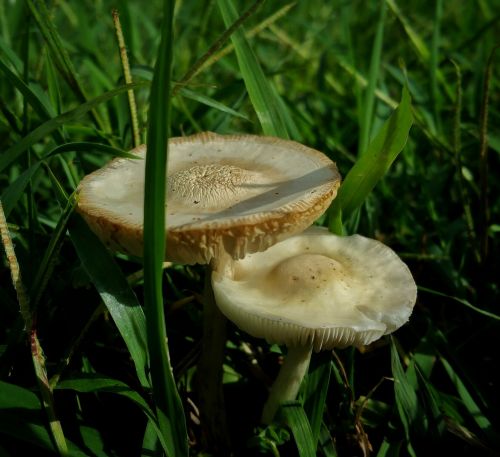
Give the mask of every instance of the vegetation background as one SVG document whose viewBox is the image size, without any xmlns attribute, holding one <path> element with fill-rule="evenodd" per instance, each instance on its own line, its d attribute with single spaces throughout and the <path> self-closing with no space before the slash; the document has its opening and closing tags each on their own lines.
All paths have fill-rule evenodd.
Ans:
<svg viewBox="0 0 500 457">
<path fill-rule="evenodd" d="M 231 447 L 236 456 L 269 455 L 376 456 L 415 455 L 500 455 L 498 375 L 500 183 L 500 95 L 499 60 L 500 2 L 495 0 L 455 1 L 300 1 L 296 2 L 178 1 L 173 14 L 160 0 L 147 2 L 0 0 L 0 223 L 5 252 L 0 269 L 0 455 L 185 455 L 186 430 L 190 455 L 224 455 L 203 431 L 194 383 L 201 342 L 203 268 L 173 265 L 163 270 L 164 309 L 170 355 L 179 397 L 172 383 L 166 386 L 168 399 L 180 398 L 184 413 L 164 418 L 161 400 L 151 392 L 146 371 L 146 327 L 142 304 L 147 287 L 140 260 L 106 251 L 73 213 L 73 192 L 82 177 L 146 139 L 148 128 L 163 128 L 165 112 L 150 109 L 150 90 L 165 97 L 168 80 L 152 83 L 155 63 L 171 64 L 162 51 L 172 46 L 171 136 L 203 131 L 273 133 L 296 140 L 329 154 L 345 177 L 398 104 L 405 85 L 412 98 L 413 127 L 403 152 L 358 209 L 343 220 L 343 231 L 378 238 L 393 248 L 410 266 L 420 291 L 411 321 L 394 335 L 366 348 L 340 350 L 315 356 L 298 404 L 293 404 L 285 419 L 265 428 L 259 424 L 260 409 L 283 356 L 280 348 L 252 338 L 230 325 L 224 361 L 224 389 Z M 112 12 L 118 10 L 129 60 L 137 111 L 137 132 L 133 128 Z M 230 37 L 224 30 L 246 11 L 244 27 Z M 168 21 L 172 21 L 174 41 L 160 44 L 161 35 L 168 36 Z M 332 209 L 318 223 L 336 225 Z M 262 113 L 274 119 L 269 126 L 263 122 Z"/>
</svg>

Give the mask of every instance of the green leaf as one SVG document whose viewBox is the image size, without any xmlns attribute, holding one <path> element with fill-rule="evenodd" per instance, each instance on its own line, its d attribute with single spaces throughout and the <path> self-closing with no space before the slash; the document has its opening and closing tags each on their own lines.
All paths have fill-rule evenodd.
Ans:
<svg viewBox="0 0 500 457">
<path fill-rule="evenodd" d="M 144 293 L 147 318 L 147 340 L 150 359 L 156 361 L 150 366 L 153 391 L 161 433 L 169 448 L 168 455 L 178 457 L 188 455 L 186 422 L 181 400 L 178 393 L 170 362 L 165 322 L 162 282 L 165 247 L 165 196 L 168 149 L 168 142 L 170 135 L 170 115 L 171 95 L 170 91 L 173 51 L 173 32 L 174 0 L 165 0 L 163 22 L 160 45 L 158 51 L 151 91 L 147 141 L 148 149 L 146 156 L 144 202 Z"/>
<path fill-rule="evenodd" d="M 98 239 L 78 214 L 73 214 L 68 228 L 70 237 L 84 268 L 100 295 L 111 315 L 127 347 L 134 362 L 139 379 L 143 386 L 149 386 L 146 371 L 148 362 L 147 353 L 147 345 L 145 316 L 140 305 L 122 273 L 107 250 Z"/>
<path fill-rule="evenodd" d="M 296 443 L 300 457 L 316 457 L 316 448 L 314 439 L 310 425 L 305 412 L 302 406 L 299 402 L 286 402 L 281 405 L 279 412 L 285 423 L 290 427 Z"/>
<path fill-rule="evenodd" d="M 403 88 L 401 101 L 398 107 L 384 124 L 379 132 L 369 145 L 367 151 L 362 154 L 348 173 L 339 189 L 338 195 L 333 202 L 330 211 L 329 222 L 330 230 L 335 229 L 337 234 L 340 227 L 339 222 L 342 218 L 346 219 L 358 209 L 372 190 L 388 170 L 407 142 L 408 136 L 412 123 L 411 105 L 410 96 L 406 88 Z"/>
<path fill-rule="evenodd" d="M 289 137 L 288 132 L 281 113 L 279 101 L 277 100 L 269 82 L 264 73 L 245 35 L 243 28 L 241 27 L 235 31 L 231 37 L 234 46 L 240 69 L 243 78 L 251 101 L 261 124 L 264 134 L 285 138 Z M 216 0 L 227 28 L 237 20 L 238 16 L 233 4 L 230 0 Z"/>
</svg>

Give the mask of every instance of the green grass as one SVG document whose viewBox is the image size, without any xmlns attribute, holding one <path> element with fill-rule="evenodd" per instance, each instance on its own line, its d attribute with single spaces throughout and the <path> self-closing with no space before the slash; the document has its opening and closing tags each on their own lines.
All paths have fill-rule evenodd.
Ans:
<svg viewBox="0 0 500 457">
<path fill-rule="evenodd" d="M 229 440 L 236 456 L 299 456 L 492 455 L 500 451 L 499 359 L 497 353 L 500 313 L 498 298 L 500 207 L 500 79 L 498 69 L 499 2 L 366 1 L 250 2 L 223 0 L 211 2 L 178 1 L 172 14 L 169 2 L 80 2 L 0 1 L 0 197 L 7 224 L 1 224 L 3 245 L 9 254 L 0 264 L 0 455 L 180 456 L 188 455 L 217 456 L 198 408 L 196 369 L 202 347 L 204 267 L 172 265 L 162 269 L 160 251 L 151 249 L 143 260 L 107 251 L 74 212 L 74 191 L 81 177 L 134 147 L 134 135 L 163 153 L 167 137 L 201 132 L 270 134 L 297 140 L 326 153 L 336 162 L 345 180 L 336 201 L 319 222 L 338 233 L 358 233 L 384 241 L 407 262 L 419 287 L 418 301 L 409 324 L 368 348 L 339 350 L 315 355 L 298 401 L 285 406 L 276 422 L 265 428 L 258 422 L 269 384 L 279 371 L 281 349 L 249 336 L 229 324 L 224 357 L 224 390 Z M 151 181 L 148 246 L 153 247 L 162 231 L 162 172 Z M 126 86 L 111 13 L 115 6 L 119 11 L 133 82 Z M 131 127 L 128 90 L 134 90 L 137 106 L 138 133 Z M 11 283 L 17 259 L 22 282 Z M 158 154 L 152 170 L 160 170 L 166 155 Z M 173 25 L 173 41 L 160 38 L 168 35 L 169 17 Z"/>
</svg>

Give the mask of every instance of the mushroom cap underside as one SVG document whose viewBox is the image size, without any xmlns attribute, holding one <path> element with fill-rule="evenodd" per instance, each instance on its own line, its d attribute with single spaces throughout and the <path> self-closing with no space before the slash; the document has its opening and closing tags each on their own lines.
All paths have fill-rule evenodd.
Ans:
<svg viewBox="0 0 500 457">
<path fill-rule="evenodd" d="M 315 351 L 337 347 L 366 345 L 402 326 L 409 318 L 416 300 L 416 286 L 410 271 L 393 250 L 378 241 L 358 235 L 339 237 L 320 227 L 311 227 L 303 233 L 291 237 L 273 246 L 266 251 L 253 254 L 233 263 L 231 274 L 213 276 L 213 288 L 217 304 L 223 313 L 241 329 L 254 336 L 264 338 L 271 342 L 292 346 L 301 345 L 312 345 Z"/>
<path fill-rule="evenodd" d="M 207 263 L 226 254 L 235 259 L 243 258 L 247 253 L 260 251 L 293 234 L 303 230 L 325 211 L 335 196 L 340 182 L 340 176 L 334 163 L 324 154 L 295 142 L 276 138 L 247 135 L 217 135 L 210 132 L 195 135 L 169 139 L 166 221 L 166 259 L 182 263 Z M 143 233 L 142 229 L 146 146 L 142 145 L 134 150 L 138 159 L 118 158 L 83 179 L 78 188 L 78 210 L 96 234 L 112 249 L 142 256 Z"/>
</svg>

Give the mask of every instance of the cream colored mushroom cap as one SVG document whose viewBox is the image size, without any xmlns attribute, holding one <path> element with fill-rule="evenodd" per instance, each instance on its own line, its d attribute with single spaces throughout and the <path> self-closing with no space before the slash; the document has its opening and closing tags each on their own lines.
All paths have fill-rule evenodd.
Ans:
<svg viewBox="0 0 500 457">
<path fill-rule="evenodd" d="M 340 176 L 334 163 L 324 154 L 295 142 L 276 138 L 247 135 L 224 136 L 211 133 L 203 133 L 191 136 L 170 139 L 167 183 L 166 236 L 166 259 L 186 264 L 208 263 L 227 254 L 234 259 L 243 258 L 247 253 L 265 250 L 271 245 L 308 227 L 325 211 L 335 196 L 340 183 Z M 144 145 L 131 152 L 137 153 L 138 160 L 119 158 L 82 179 L 78 189 L 78 210 L 96 234 L 112 249 L 140 256 L 143 251 L 143 208 L 146 147 Z"/>
<path fill-rule="evenodd" d="M 213 276 L 212 281 L 216 302 L 223 313 L 240 328 L 253 336 L 265 338 L 272 343 L 285 344 L 289 346 L 311 345 L 316 351 L 338 347 L 367 345 L 385 334 L 393 332 L 407 322 L 412 312 L 416 299 L 416 286 L 410 271 L 393 250 L 378 241 L 358 235 L 339 237 L 320 227 L 313 227 L 271 247 L 266 251 L 250 255 L 232 264 L 232 274 Z"/>
</svg>

